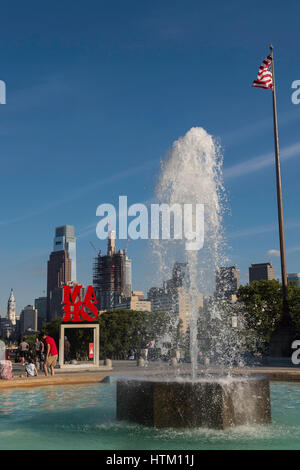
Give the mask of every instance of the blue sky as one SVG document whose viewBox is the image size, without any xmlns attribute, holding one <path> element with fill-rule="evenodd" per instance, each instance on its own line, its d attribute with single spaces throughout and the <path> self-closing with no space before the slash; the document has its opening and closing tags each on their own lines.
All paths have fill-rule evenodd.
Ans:
<svg viewBox="0 0 300 470">
<path fill-rule="evenodd" d="M 273 156 L 272 100 L 271 92 L 252 88 L 260 62 L 268 53 L 268 46 L 271 40 L 275 49 L 280 148 L 281 146 L 288 272 L 300 272 L 300 246 L 299 235 L 300 106 L 291 103 L 292 81 L 300 79 L 299 40 L 300 2 L 250 2 L 230 1 L 200 2 L 195 0 L 177 1 L 63 1 L 53 3 L 32 1 L 1 5 L 0 52 L 0 78 L 7 84 L 7 105 L 0 105 L 1 204 L 0 225 L 1 267 L 0 298 L 0 314 L 5 316 L 10 287 L 14 287 L 18 312 L 46 290 L 46 262 L 52 247 L 55 225 L 74 224 L 78 240 L 78 280 L 86 284 L 91 282 L 93 253 L 89 240 L 103 250 L 106 244 L 96 239 L 96 207 L 103 202 L 115 203 L 121 193 L 127 195 L 129 204 L 151 200 L 161 160 L 174 141 L 194 126 L 201 126 L 220 139 L 223 148 L 225 184 L 228 192 L 231 212 L 225 219 L 231 260 L 240 267 L 242 281 L 247 282 L 247 270 L 250 263 L 272 260 L 280 276 L 279 257 L 267 253 L 278 248 L 277 217 Z M 147 258 L 142 254 L 146 243 L 131 241 L 128 254 L 133 260 L 133 288 L 146 290 L 155 282 Z"/>
</svg>

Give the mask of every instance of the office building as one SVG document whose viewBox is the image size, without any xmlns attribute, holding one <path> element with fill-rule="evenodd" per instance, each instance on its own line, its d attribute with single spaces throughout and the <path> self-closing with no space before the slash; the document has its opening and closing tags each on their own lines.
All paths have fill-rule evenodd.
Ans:
<svg viewBox="0 0 300 470">
<path fill-rule="evenodd" d="M 47 278 L 47 322 L 52 320 L 57 316 L 57 311 L 60 310 L 60 306 L 57 304 L 58 300 L 57 299 L 61 297 L 62 286 L 66 284 L 71 281 L 71 260 L 67 251 L 59 251 L 51 253 L 48 263 Z"/>
<path fill-rule="evenodd" d="M 144 293 L 140 291 L 133 291 L 130 297 L 121 299 L 120 303 L 116 304 L 113 308 L 114 309 L 128 309 L 138 311 L 146 311 L 150 312 L 151 310 L 151 302 L 148 300 L 144 299 Z"/>
<path fill-rule="evenodd" d="M 272 262 L 268 262 L 266 263 L 252 264 L 249 268 L 249 282 L 255 281 L 266 280 L 271 280 L 275 279 L 275 269 L 272 264 Z"/>
<path fill-rule="evenodd" d="M 26 333 L 35 332 L 39 329 L 37 327 L 38 317 L 38 313 L 36 309 L 31 305 L 27 305 L 22 311 L 20 317 L 20 333 L 22 334 Z"/>
<path fill-rule="evenodd" d="M 70 281 L 74 282 L 77 280 L 76 261 L 76 242 L 74 226 L 68 225 L 56 227 L 55 234 L 53 252 L 65 251 L 68 252 L 71 263 L 71 277 Z"/>
<path fill-rule="evenodd" d="M 172 278 L 163 282 L 163 287 L 152 287 L 148 293 L 148 299 L 151 303 L 151 312 L 165 312 L 169 313 L 176 318 L 180 319 L 182 324 L 182 332 L 186 332 L 190 322 L 191 310 L 190 295 L 188 290 L 189 282 L 188 272 L 186 263 L 175 263 L 172 272 Z M 198 293 L 197 304 L 197 308 L 199 309 L 203 307 L 203 295 Z"/>
<path fill-rule="evenodd" d="M 237 292 L 240 286 L 240 271 L 235 264 L 234 266 L 224 267 L 219 267 L 216 272 L 216 298 L 220 300 L 235 300 Z"/>
<path fill-rule="evenodd" d="M 132 285 L 131 272 L 131 261 L 127 256 L 126 252 L 122 250 L 116 252 L 115 241 L 115 234 L 113 230 L 109 235 L 108 241 L 107 254 L 102 256 L 100 252 L 94 261 L 93 274 L 93 283 L 94 289 L 98 302 L 98 309 L 102 311 L 112 309 L 118 304 L 120 304 L 123 298 L 127 298 L 131 296 Z"/>
<path fill-rule="evenodd" d="M 38 313 L 38 329 L 40 330 L 42 327 L 45 322 L 46 324 L 47 318 L 47 297 L 39 297 L 34 300 L 34 306 Z"/>
<path fill-rule="evenodd" d="M 288 273 L 287 279 L 288 277 L 288 282 L 294 281 L 299 288 L 300 286 L 300 273 L 290 273 L 289 275 Z"/>
<path fill-rule="evenodd" d="M 58 316 L 61 316 L 62 310 L 61 303 L 63 285 L 65 285 L 71 282 L 76 282 L 76 243 L 73 226 L 65 225 L 56 228 L 55 233 L 53 250 L 49 257 L 47 273 L 47 321 L 51 321 Z"/>
</svg>

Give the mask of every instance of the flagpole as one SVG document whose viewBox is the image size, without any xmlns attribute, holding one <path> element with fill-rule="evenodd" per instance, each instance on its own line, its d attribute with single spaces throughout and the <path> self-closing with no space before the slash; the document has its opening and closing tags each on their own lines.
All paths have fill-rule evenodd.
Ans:
<svg viewBox="0 0 300 470">
<path fill-rule="evenodd" d="M 281 326 L 289 326 L 292 322 L 289 311 L 288 292 L 287 274 L 286 265 L 286 257 L 285 246 L 284 227 L 283 212 L 282 195 L 281 178 L 280 161 L 279 146 L 278 131 L 277 114 L 276 95 L 273 52 L 273 46 L 271 43 L 270 48 L 270 52 L 272 59 L 272 72 L 273 86 L 272 90 L 273 100 L 273 114 L 274 132 L 275 154 L 276 175 L 277 193 L 278 218 L 279 226 L 280 253 L 281 261 L 282 288 L 283 300 L 283 308 L 281 322 Z"/>
</svg>

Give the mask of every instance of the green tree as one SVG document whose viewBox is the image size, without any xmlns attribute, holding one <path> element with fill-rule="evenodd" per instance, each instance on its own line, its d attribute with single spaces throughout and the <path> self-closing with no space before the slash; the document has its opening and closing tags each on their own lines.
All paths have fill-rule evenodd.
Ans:
<svg viewBox="0 0 300 470">
<path fill-rule="evenodd" d="M 139 350 L 143 341 L 147 342 L 162 335 L 168 329 L 168 315 L 164 313 L 142 312 L 130 310 L 113 310 L 102 313 L 99 319 L 100 329 L 100 358 L 124 359 L 128 357 L 128 353 L 130 349 L 135 349 Z"/>
<path fill-rule="evenodd" d="M 238 300 L 243 306 L 243 314 L 246 328 L 253 330 L 267 346 L 269 342 L 270 336 L 278 324 L 281 317 L 282 309 L 282 286 L 280 282 L 276 280 L 264 280 L 260 281 L 254 281 L 245 286 L 240 287 L 238 293 Z M 291 315 L 296 325 L 300 327 L 300 289 L 294 281 L 288 284 L 288 291 L 290 310 Z"/>
<path fill-rule="evenodd" d="M 41 330 L 41 334 L 45 333 L 46 334 L 49 336 L 53 337 L 54 341 L 55 339 L 56 344 L 58 344 L 59 338 L 59 334 L 61 322 L 61 318 L 58 317 L 53 320 L 44 324 Z"/>
</svg>

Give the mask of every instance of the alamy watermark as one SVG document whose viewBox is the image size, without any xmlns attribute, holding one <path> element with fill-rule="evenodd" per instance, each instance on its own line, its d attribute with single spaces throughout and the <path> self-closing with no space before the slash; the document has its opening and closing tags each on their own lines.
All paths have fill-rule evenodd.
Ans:
<svg viewBox="0 0 300 470">
<path fill-rule="evenodd" d="M 299 365 L 300 363 L 300 340 L 294 340 L 291 346 L 293 350 L 294 348 L 295 350 L 292 355 L 291 359 L 293 364 L 295 365 Z"/>
<path fill-rule="evenodd" d="M 4 81 L 0 80 L 0 104 L 6 104 L 6 85 Z"/>
<path fill-rule="evenodd" d="M 291 88 L 296 90 L 292 93 L 291 97 L 291 100 L 293 104 L 300 104 L 300 80 L 294 80 L 292 83 Z"/>
<path fill-rule="evenodd" d="M 150 204 L 150 212 L 146 205 L 141 203 L 137 203 L 133 204 L 128 207 L 127 200 L 127 196 L 119 196 L 119 203 L 118 210 L 111 204 L 102 204 L 97 207 L 96 215 L 102 217 L 96 227 L 96 233 L 98 238 L 104 241 L 108 236 L 108 228 L 116 233 L 118 239 L 130 239 L 135 240 L 139 239 L 166 240 L 185 240 L 185 249 L 194 251 L 202 249 L 204 244 L 204 204 L 191 204 L 187 203 L 183 204 L 176 203 L 170 206 L 169 204 Z M 117 228 L 117 212 L 118 214 L 118 231 Z M 129 222 L 128 217 L 133 217 Z"/>
</svg>

